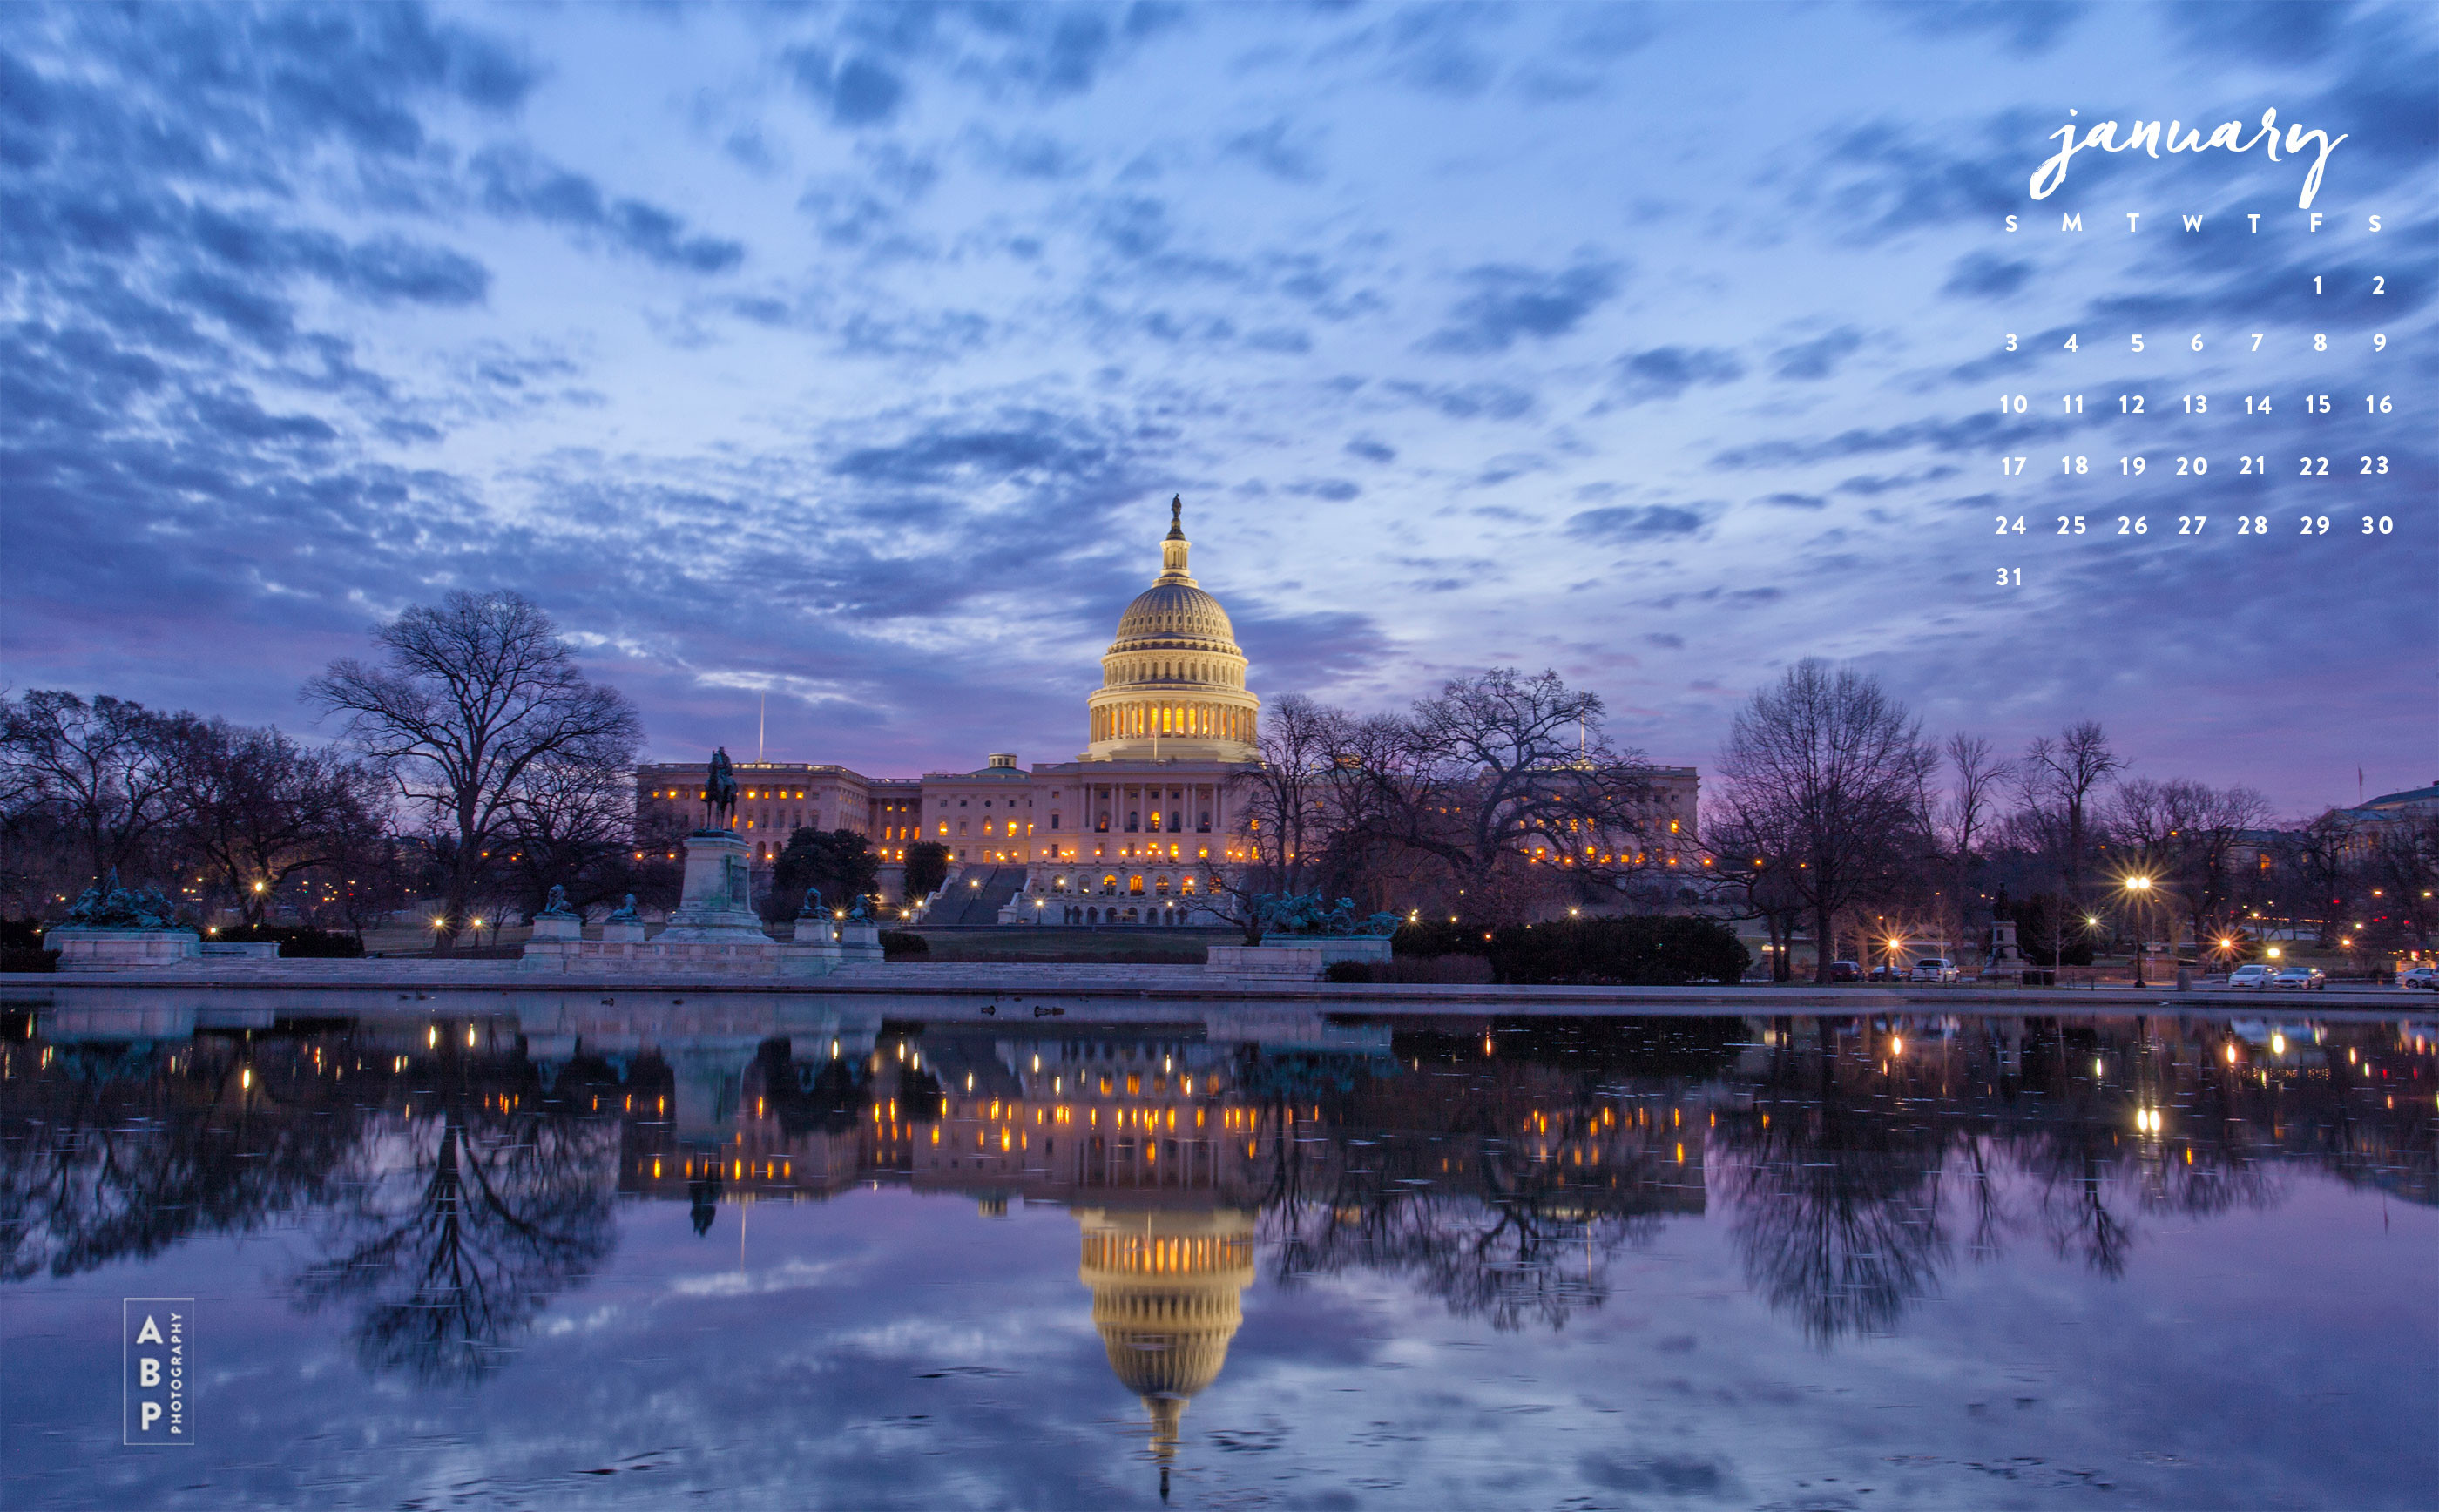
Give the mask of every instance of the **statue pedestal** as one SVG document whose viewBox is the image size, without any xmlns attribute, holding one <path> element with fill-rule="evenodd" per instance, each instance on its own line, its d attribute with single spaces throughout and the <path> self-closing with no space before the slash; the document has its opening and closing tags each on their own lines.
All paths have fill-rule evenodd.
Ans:
<svg viewBox="0 0 2439 1512">
<path fill-rule="evenodd" d="M 201 956 L 201 938 L 189 930 L 127 929 L 59 926 L 45 933 L 44 945 L 62 952 L 58 969 L 62 971 L 131 969 L 180 965 Z"/>
<path fill-rule="evenodd" d="M 1207 949 L 1205 970 L 1253 976 L 1282 976 L 1304 980 L 1316 979 L 1328 965 L 1341 960 L 1384 962 L 1392 959 L 1392 942 L 1388 936 L 1335 936 L 1278 934 L 1266 936 L 1261 946 L 1212 945 Z"/>
<path fill-rule="evenodd" d="M 686 857 L 681 904 L 657 940 L 661 944 L 773 944 L 750 905 L 748 846 L 739 835 L 723 830 L 697 830 L 684 840 Z"/>
<path fill-rule="evenodd" d="M 860 962 L 879 963 L 884 958 L 879 936 L 880 932 L 878 924 L 868 921 L 848 920 L 840 926 L 839 947 L 841 962 L 850 964 Z"/>
<path fill-rule="evenodd" d="M 647 926 L 639 921 L 618 921 L 614 920 L 602 924 L 600 938 L 604 943 L 642 943 L 647 936 Z"/>
<path fill-rule="evenodd" d="M 582 921 L 580 916 L 540 914 L 530 919 L 530 941 L 558 941 L 581 940 Z"/>
</svg>

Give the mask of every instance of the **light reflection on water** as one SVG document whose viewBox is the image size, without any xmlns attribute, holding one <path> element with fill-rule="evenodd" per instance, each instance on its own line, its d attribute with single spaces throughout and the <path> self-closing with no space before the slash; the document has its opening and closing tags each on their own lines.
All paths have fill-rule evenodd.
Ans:
<svg viewBox="0 0 2439 1512">
<path fill-rule="evenodd" d="M 751 1503 L 1173 1504 L 2039 1504 L 2098 1494 L 2130 1504 L 2427 1505 L 2430 1492 L 2434 1076 L 2429 1026 L 2145 1019 L 1641 1019 L 1291 1023 L 1220 1014 L 1201 1024 L 759 1024 L 536 1041 L 491 1019 L 383 1018 L 146 1041 L 89 1037 L 57 1018 L 0 1050 L 1 1296 L 9 1505 L 635 1502 L 696 1492 Z M 205 1350 L 199 1451 L 177 1462 L 116 1445 L 116 1298 L 192 1292 Z"/>
</svg>

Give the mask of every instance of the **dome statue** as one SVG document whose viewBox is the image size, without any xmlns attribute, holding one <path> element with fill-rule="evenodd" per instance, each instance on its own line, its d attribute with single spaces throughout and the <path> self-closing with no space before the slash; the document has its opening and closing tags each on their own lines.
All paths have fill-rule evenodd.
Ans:
<svg viewBox="0 0 2439 1512">
<path fill-rule="evenodd" d="M 1259 759 L 1255 744 L 1259 700 L 1246 688 L 1246 663 L 1224 608 L 1187 573 L 1189 544 L 1182 529 L 1182 500 L 1173 496 L 1171 526 L 1162 544 L 1163 570 L 1152 585 L 1127 606 L 1103 663 L 1104 684 L 1088 701 L 1090 739 L 1083 760 L 1166 758 L 1248 762 Z"/>
<path fill-rule="evenodd" d="M 1217 1379 L 1242 1320 L 1240 1294 L 1254 1278 L 1255 1218 L 1239 1209 L 1137 1211 L 1079 1209 L 1074 1212 L 1083 1234 L 1079 1276 L 1093 1295 L 1093 1318 L 1116 1378 L 1142 1399 L 1152 1423 L 1152 1447 L 1165 1468 L 1176 1446 L 1187 1400 Z"/>
</svg>

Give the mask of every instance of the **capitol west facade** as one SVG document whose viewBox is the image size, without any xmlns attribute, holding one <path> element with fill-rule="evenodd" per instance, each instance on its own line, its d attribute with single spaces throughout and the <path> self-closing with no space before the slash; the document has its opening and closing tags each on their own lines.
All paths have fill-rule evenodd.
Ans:
<svg viewBox="0 0 2439 1512">
<path fill-rule="evenodd" d="M 951 878 L 925 918 L 931 924 L 1124 924 L 1160 926 L 1220 922 L 1202 895 L 1212 865 L 1241 860 L 1242 799 L 1230 779 L 1258 764 L 1259 699 L 1247 687 L 1247 665 L 1224 608 L 1190 576 L 1181 504 L 1174 500 L 1158 578 L 1127 607 L 1102 662 L 1102 685 L 1087 699 L 1087 746 L 1074 761 L 1020 767 L 1014 754 L 993 753 L 982 770 L 881 780 L 827 764 L 739 763 L 736 825 L 758 866 L 773 862 L 794 828 L 852 829 L 868 837 L 892 879 L 911 844 L 926 840 L 949 846 Z M 698 822 L 705 766 L 699 762 L 637 768 L 637 815 L 647 830 Z"/>
<path fill-rule="evenodd" d="M 1181 501 L 1174 500 L 1157 578 L 1125 609 L 1102 663 L 1102 685 L 1087 699 L 1087 746 L 1073 761 L 1020 767 L 1015 754 L 991 753 L 984 769 L 905 779 L 869 778 L 835 764 L 738 763 L 739 796 L 734 822 L 757 867 L 772 863 L 794 828 L 849 829 L 867 836 L 883 863 L 882 888 L 896 896 L 908 845 L 927 840 L 949 847 L 951 877 L 923 917 L 932 926 L 1008 924 L 1172 926 L 1226 922 L 1208 903 L 1210 871 L 1246 859 L 1244 796 L 1232 780 L 1258 765 L 1259 699 L 1247 688 L 1247 665 L 1224 608 L 1190 576 Z M 636 773 L 639 833 L 690 826 L 701 819 L 705 766 L 702 763 L 639 766 Z M 1651 768 L 1657 816 L 1690 856 L 1699 776 L 1692 767 Z"/>
</svg>

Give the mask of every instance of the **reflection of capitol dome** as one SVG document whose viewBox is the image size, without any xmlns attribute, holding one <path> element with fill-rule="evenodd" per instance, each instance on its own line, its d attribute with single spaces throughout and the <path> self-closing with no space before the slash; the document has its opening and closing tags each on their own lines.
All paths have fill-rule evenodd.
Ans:
<svg viewBox="0 0 2439 1512">
<path fill-rule="evenodd" d="M 1250 761 L 1256 759 L 1254 747 L 1259 701 L 1245 688 L 1247 665 L 1224 608 L 1187 573 L 1188 544 L 1182 528 L 1182 500 L 1172 500 L 1172 526 L 1163 543 L 1163 570 L 1155 583 L 1128 605 L 1103 663 L 1105 684 L 1088 701 L 1091 743 L 1086 759 L 1161 757 Z"/>
<path fill-rule="evenodd" d="M 1165 1459 L 1174 1447 L 1186 1400 L 1216 1379 L 1242 1319 L 1240 1293 L 1253 1281 L 1254 1219 L 1238 1210 L 1123 1212 L 1081 1208 L 1076 1214 L 1083 1234 L 1079 1277 L 1093 1293 L 1093 1318 L 1117 1379 L 1143 1398 L 1153 1423 L 1153 1447 Z"/>
</svg>

